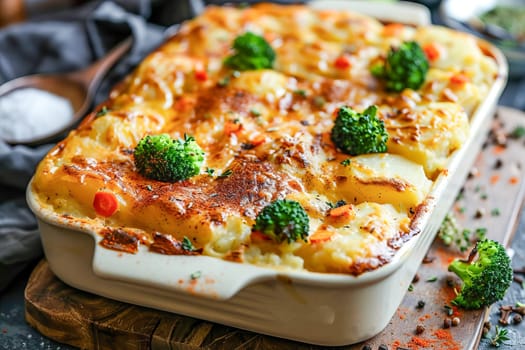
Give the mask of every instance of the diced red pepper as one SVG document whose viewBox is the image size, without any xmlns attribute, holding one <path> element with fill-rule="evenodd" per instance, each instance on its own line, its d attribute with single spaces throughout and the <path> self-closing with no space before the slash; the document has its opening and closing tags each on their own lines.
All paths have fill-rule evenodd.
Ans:
<svg viewBox="0 0 525 350">
<path fill-rule="evenodd" d="M 469 81 L 469 77 L 465 74 L 461 73 L 456 73 L 458 74 L 454 74 L 450 79 L 450 81 L 452 84 L 461 85 L 466 83 Z"/>
<path fill-rule="evenodd" d="M 351 65 L 351 63 L 348 57 L 349 56 L 343 55 L 337 58 L 334 63 L 335 67 L 339 69 L 346 69 L 350 67 Z"/>
<path fill-rule="evenodd" d="M 195 72 L 195 79 L 199 81 L 206 81 L 208 79 L 208 75 L 206 71 L 204 70 L 198 70 L 196 71 Z"/>
</svg>

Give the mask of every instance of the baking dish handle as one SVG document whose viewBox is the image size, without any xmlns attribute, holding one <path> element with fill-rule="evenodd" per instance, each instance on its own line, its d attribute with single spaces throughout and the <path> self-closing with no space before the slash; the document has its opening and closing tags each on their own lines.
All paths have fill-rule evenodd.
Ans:
<svg viewBox="0 0 525 350">
<path fill-rule="evenodd" d="M 92 266 L 94 274 L 102 278 L 151 287 L 156 287 L 165 290 L 201 296 L 221 300 L 229 299 L 248 285 L 263 281 L 276 279 L 278 274 L 276 271 L 260 268 L 252 265 L 235 263 L 206 256 L 177 256 L 160 254 L 149 252 L 145 247 L 134 254 L 125 253 L 104 248 L 98 244 L 100 237 L 95 237 L 96 242 Z"/>
</svg>

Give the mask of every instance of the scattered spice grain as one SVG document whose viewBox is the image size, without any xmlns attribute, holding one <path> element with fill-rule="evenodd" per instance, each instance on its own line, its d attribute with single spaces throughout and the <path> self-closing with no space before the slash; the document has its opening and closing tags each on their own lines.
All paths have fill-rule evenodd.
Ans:
<svg viewBox="0 0 525 350">
<path fill-rule="evenodd" d="M 447 317 L 446 319 L 445 317 L 443 324 L 443 328 L 446 329 L 450 328 L 452 323 L 451 319 Z"/>
<path fill-rule="evenodd" d="M 459 325 L 460 323 L 460 318 L 458 317 L 453 317 L 452 320 L 452 326 L 455 327 Z"/>
<path fill-rule="evenodd" d="M 425 339 L 417 336 L 413 336 L 411 339 L 409 346 L 409 348 L 416 348 L 416 350 L 419 346 L 424 347 L 428 347 L 432 346 L 435 341 L 433 340 Z"/>
<path fill-rule="evenodd" d="M 509 182 L 510 184 L 514 185 L 518 183 L 519 183 L 519 177 L 515 176 L 511 176 L 513 177 L 510 177 Z"/>
<path fill-rule="evenodd" d="M 396 340 L 393 341 L 391 345 L 392 348 L 395 349 L 399 350 L 400 348 L 401 341 L 396 339 Z"/>
<path fill-rule="evenodd" d="M 422 262 L 424 264 L 432 263 L 435 259 L 435 257 L 431 257 L 426 255 L 425 256 Z"/>
<path fill-rule="evenodd" d="M 471 178 L 476 177 L 480 175 L 479 169 L 476 167 L 472 167 L 470 171 L 469 170 L 468 178 Z"/>
<path fill-rule="evenodd" d="M 447 305 L 444 306 L 445 311 L 448 316 L 452 316 L 454 312 L 453 308 Z"/>
<path fill-rule="evenodd" d="M 524 317 L 520 314 L 517 313 L 513 315 L 512 320 L 514 324 L 518 324 L 522 322 L 523 318 Z"/>
<path fill-rule="evenodd" d="M 474 218 L 478 219 L 482 218 L 485 214 L 485 209 L 483 208 L 478 208 L 475 213 Z"/>
<path fill-rule="evenodd" d="M 482 333 L 483 337 L 486 337 L 490 331 L 490 329 L 485 327 L 483 327 Z"/>
<path fill-rule="evenodd" d="M 434 332 L 434 334 L 440 341 L 441 349 L 454 350 L 459 350 L 464 349 L 462 345 L 455 341 L 452 335 L 448 330 L 439 329 Z"/>
<path fill-rule="evenodd" d="M 425 331 L 425 327 L 423 325 L 419 324 L 416 327 L 416 331 L 415 331 L 417 335 L 421 334 Z"/>
<path fill-rule="evenodd" d="M 509 323 L 509 317 L 513 309 L 511 305 L 501 305 L 499 309 L 500 313 L 500 317 L 498 321 L 500 324 L 504 325 L 508 325 Z"/>
<path fill-rule="evenodd" d="M 521 268 L 517 268 L 513 269 L 513 271 L 514 273 L 525 274 L 525 267 Z"/>
<path fill-rule="evenodd" d="M 489 182 L 490 180 L 490 183 L 494 185 L 495 184 L 499 181 L 500 177 L 500 176 L 496 174 L 491 176 Z"/>
<path fill-rule="evenodd" d="M 513 311 L 518 313 L 523 316 L 525 315 L 525 306 L 518 306 L 513 308 Z"/>
</svg>

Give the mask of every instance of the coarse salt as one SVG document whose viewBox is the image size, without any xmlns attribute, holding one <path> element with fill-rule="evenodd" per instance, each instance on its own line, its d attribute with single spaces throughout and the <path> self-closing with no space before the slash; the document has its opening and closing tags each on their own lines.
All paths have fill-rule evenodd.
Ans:
<svg viewBox="0 0 525 350">
<path fill-rule="evenodd" d="M 0 139 L 12 142 L 29 142 L 36 138 L 45 137 L 61 129 L 72 121 L 74 113 L 70 100 L 43 90 L 32 88 L 19 89 L 0 97 Z"/>
</svg>

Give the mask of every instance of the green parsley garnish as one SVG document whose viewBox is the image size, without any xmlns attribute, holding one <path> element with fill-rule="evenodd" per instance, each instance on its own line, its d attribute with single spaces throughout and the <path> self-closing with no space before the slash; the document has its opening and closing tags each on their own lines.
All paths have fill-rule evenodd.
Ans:
<svg viewBox="0 0 525 350">
<path fill-rule="evenodd" d="M 184 236 L 182 243 L 182 249 L 186 251 L 194 251 L 196 250 L 191 241 L 188 237 Z"/>
<path fill-rule="evenodd" d="M 318 108 L 322 108 L 325 105 L 326 101 L 324 97 L 320 96 L 315 96 L 313 100 L 313 104 Z"/>
<path fill-rule="evenodd" d="M 221 87 L 224 87 L 228 85 L 230 81 L 230 77 L 228 76 L 225 77 L 219 80 L 217 84 Z"/>
<path fill-rule="evenodd" d="M 341 165 L 345 166 L 345 167 L 350 165 L 351 163 L 351 159 L 349 158 L 346 159 L 340 162 Z"/>
<path fill-rule="evenodd" d="M 495 334 L 490 338 L 490 342 L 492 346 L 498 347 L 503 344 L 504 344 L 505 341 L 510 340 L 509 336 L 508 335 L 508 330 L 504 328 L 500 328 L 500 327 L 496 325 L 495 330 Z"/>
<path fill-rule="evenodd" d="M 202 276 L 202 272 L 199 270 L 194 272 L 190 275 L 190 278 L 193 280 L 200 278 Z"/>
<path fill-rule="evenodd" d="M 250 112 L 251 115 L 256 117 L 261 115 L 262 114 L 258 111 L 254 109 L 251 109 Z"/>
<path fill-rule="evenodd" d="M 448 316 L 452 316 L 454 312 L 453 308 L 451 306 L 447 305 L 445 305 L 444 308 L 445 311 Z"/>
<path fill-rule="evenodd" d="M 298 89 L 293 91 L 294 93 L 294 94 L 298 95 L 302 97 L 306 97 L 307 95 L 307 91 L 303 89 Z"/>
<path fill-rule="evenodd" d="M 488 228 L 477 228 L 474 233 L 475 233 L 476 240 L 482 240 L 486 237 L 487 229 Z"/>
<path fill-rule="evenodd" d="M 512 138 L 517 139 L 521 138 L 525 136 L 525 127 L 521 126 L 518 126 L 508 135 Z"/>
<path fill-rule="evenodd" d="M 99 118 L 97 117 L 105 116 L 109 111 L 109 109 L 105 106 L 103 106 L 100 111 L 97 112 L 95 116 L 95 117 Z"/>
<path fill-rule="evenodd" d="M 345 200 L 339 200 L 334 204 L 333 204 L 330 202 L 326 202 L 327 205 L 332 209 L 340 207 L 347 204 Z"/>
<path fill-rule="evenodd" d="M 227 169 L 227 170 L 223 172 L 223 173 L 218 176 L 218 178 L 224 178 L 228 177 L 233 174 L 233 170 L 231 169 Z"/>
</svg>

